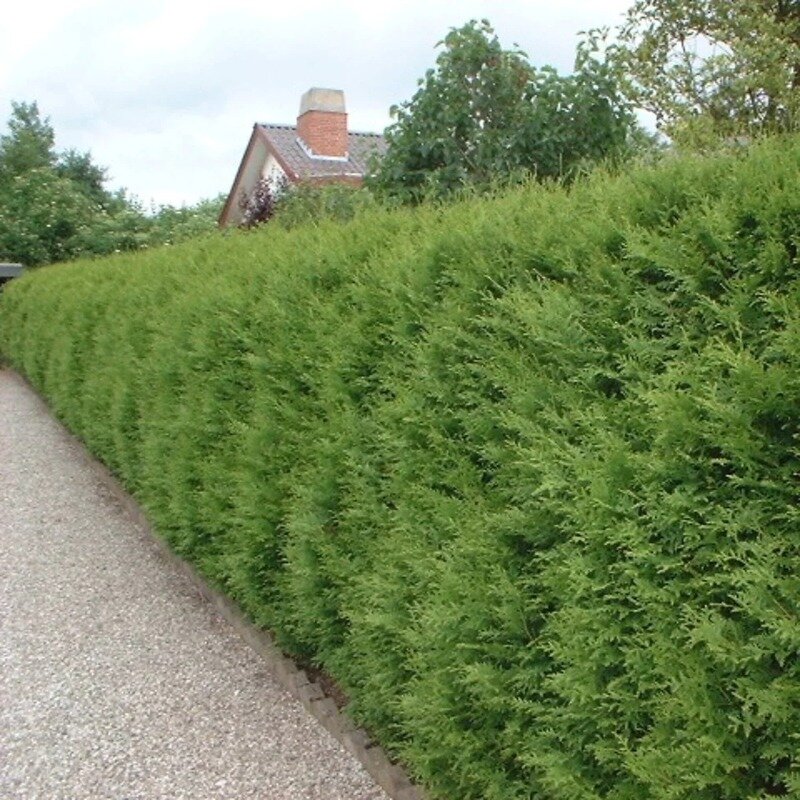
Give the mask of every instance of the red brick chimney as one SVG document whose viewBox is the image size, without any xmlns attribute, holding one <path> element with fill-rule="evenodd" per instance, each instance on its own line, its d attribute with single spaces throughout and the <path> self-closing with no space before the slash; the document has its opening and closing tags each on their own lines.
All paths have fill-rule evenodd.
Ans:
<svg viewBox="0 0 800 800">
<path fill-rule="evenodd" d="M 312 156 L 327 158 L 347 158 L 348 137 L 344 93 L 340 90 L 317 88 L 311 88 L 302 95 L 299 115 L 297 121 L 297 134 L 302 143 Z"/>
</svg>

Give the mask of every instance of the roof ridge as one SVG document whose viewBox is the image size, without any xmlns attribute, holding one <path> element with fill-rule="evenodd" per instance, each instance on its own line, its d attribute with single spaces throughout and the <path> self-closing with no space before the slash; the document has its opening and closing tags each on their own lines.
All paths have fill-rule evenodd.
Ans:
<svg viewBox="0 0 800 800">
<path fill-rule="evenodd" d="M 294 124 L 284 123 L 265 123 L 259 122 L 258 125 L 265 128 L 291 130 L 296 131 L 298 127 Z M 348 136 L 371 137 L 383 137 L 384 133 L 379 132 L 355 130 L 348 130 Z"/>
</svg>

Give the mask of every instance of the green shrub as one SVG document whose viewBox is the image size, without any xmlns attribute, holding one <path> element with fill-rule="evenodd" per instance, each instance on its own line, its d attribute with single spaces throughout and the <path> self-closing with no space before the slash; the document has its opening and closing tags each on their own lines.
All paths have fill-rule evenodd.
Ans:
<svg viewBox="0 0 800 800">
<path fill-rule="evenodd" d="M 300 184 L 281 194 L 276 205 L 274 217 L 275 222 L 286 228 L 290 228 L 327 221 L 348 222 L 364 211 L 374 208 L 378 204 L 373 195 L 368 189 L 349 185 L 332 183 L 320 185 L 310 184 Z"/>
<path fill-rule="evenodd" d="M 593 176 L 569 190 L 535 186 L 446 208 L 364 212 L 349 224 L 265 230 L 130 256 L 42 269 L 9 285 L 0 302 L 1 351 L 48 397 L 55 411 L 132 489 L 164 536 L 293 652 L 326 667 L 352 696 L 352 712 L 440 798 L 481 799 L 745 800 L 771 796 L 800 797 L 800 483 L 800 191 L 800 139 L 776 139 L 740 157 L 675 161 L 620 177 Z"/>
</svg>

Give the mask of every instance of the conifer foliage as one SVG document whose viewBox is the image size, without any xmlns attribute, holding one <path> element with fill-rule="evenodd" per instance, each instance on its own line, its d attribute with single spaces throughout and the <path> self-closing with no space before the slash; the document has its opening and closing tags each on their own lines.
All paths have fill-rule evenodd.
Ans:
<svg viewBox="0 0 800 800">
<path fill-rule="evenodd" d="M 800 796 L 800 482 L 800 139 L 775 139 L 737 157 L 674 160 L 618 178 L 594 175 L 567 190 L 533 185 L 497 198 L 467 201 L 445 208 L 367 212 L 349 224 L 266 229 L 142 254 L 48 268 L 12 282 L 0 300 L 0 347 L 44 394 L 60 417 L 110 465 L 144 504 L 161 534 L 295 653 L 329 669 L 352 697 L 351 711 L 427 785 L 432 797 L 456 800 L 735 800 Z"/>
</svg>

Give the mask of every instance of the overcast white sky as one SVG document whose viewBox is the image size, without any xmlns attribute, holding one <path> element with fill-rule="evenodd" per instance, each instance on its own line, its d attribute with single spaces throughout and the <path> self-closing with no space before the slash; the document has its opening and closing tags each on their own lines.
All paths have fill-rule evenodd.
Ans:
<svg viewBox="0 0 800 800">
<path fill-rule="evenodd" d="M 412 97 L 418 79 L 436 60 L 435 44 L 448 30 L 474 18 L 489 18 L 506 48 L 517 42 L 536 65 L 551 64 L 566 73 L 571 69 L 578 31 L 603 25 L 616 26 L 632 0 L 343 0 L 331 2 L 312 0 L 191 0 L 31 0 L 6 5 L 0 35 L 0 126 L 4 131 L 13 101 L 36 101 L 55 128 L 58 147 L 92 151 L 95 162 L 108 167 L 111 188 L 126 187 L 144 202 L 183 204 L 229 190 L 254 122 L 294 123 L 301 94 L 312 85 L 344 89 L 351 130 L 381 131 L 389 122 L 388 107 Z"/>
</svg>

